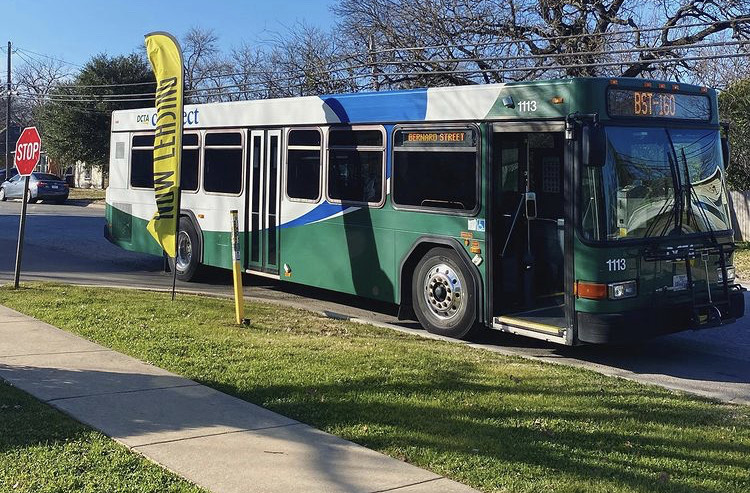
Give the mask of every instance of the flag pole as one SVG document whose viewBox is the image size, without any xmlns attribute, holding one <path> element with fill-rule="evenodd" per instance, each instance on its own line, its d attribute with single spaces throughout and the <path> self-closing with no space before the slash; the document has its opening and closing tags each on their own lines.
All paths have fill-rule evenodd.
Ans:
<svg viewBox="0 0 750 493">
<path fill-rule="evenodd" d="M 176 293 L 177 263 L 179 243 L 179 227 L 181 200 L 180 173 L 184 116 L 184 69 L 182 53 L 176 38 L 165 32 L 153 32 L 145 36 L 146 51 L 156 79 L 155 104 L 156 108 L 154 149 L 153 156 L 154 191 L 157 210 L 146 228 L 170 259 L 173 272 L 171 300 L 175 301 Z"/>
<path fill-rule="evenodd" d="M 179 225 L 180 221 L 181 201 L 181 185 L 180 187 L 181 170 L 179 170 L 177 179 L 176 202 L 176 210 L 177 218 L 175 222 L 175 252 L 173 273 L 172 286 L 171 301 L 175 301 L 176 291 L 177 269 L 177 257 L 179 254 L 178 247 L 179 249 L 179 233 L 180 229 Z M 182 144 L 182 134 L 180 137 L 180 141 Z M 182 152 L 181 148 L 178 152 Z"/>
</svg>

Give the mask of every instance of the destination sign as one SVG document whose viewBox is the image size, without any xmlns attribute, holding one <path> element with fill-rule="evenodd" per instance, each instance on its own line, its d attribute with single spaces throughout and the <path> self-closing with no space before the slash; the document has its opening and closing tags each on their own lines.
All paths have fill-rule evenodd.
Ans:
<svg viewBox="0 0 750 493">
<path fill-rule="evenodd" d="M 471 147 L 475 146 L 474 137 L 474 132 L 469 129 L 464 130 L 451 130 L 429 131 L 398 131 L 396 137 L 396 144 L 402 146 L 444 146 Z"/>
<path fill-rule="evenodd" d="M 609 89 L 608 94 L 608 114 L 613 117 L 635 117 L 695 120 L 709 120 L 711 116 L 709 97 L 704 95 L 693 95 L 625 89 Z"/>
</svg>

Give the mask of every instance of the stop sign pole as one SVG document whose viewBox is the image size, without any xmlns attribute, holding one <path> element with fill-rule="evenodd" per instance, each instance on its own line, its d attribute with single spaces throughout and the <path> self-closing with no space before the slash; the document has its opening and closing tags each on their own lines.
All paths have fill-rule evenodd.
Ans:
<svg viewBox="0 0 750 493">
<path fill-rule="evenodd" d="M 19 231 L 14 276 L 14 289 L 19 288 L 20 268 L 22 259 L 24 238 L 26 217 L 29 192 L 29 176 L 38 163 L 40 158 L 41 150 L 41 139 L 36 127 L 27 127 L 23 131 L 16 144 L 15 159 L 15 165 L 18 170 L 20 175 L 24 177 L 24 189 L 22 201 L 22 208 L 19 227 Z"/>
</svg>

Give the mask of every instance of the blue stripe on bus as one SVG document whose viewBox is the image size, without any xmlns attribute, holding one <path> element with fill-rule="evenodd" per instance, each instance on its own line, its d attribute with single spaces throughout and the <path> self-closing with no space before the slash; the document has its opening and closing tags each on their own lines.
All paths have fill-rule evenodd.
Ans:
<svg viewBox="0 0 750 493">
<path fill-rule="evenodd" d="M 323 202 L 312 210 L 293 220 L 280 225 L 279 228 L 286 228 L 300 226 L 312 223 L 332 216 L 351 207 L 340 204 L 332 204 L 327 202 Z"/>
<path fill-rule="evenodd" d="M 372 123 L 388 121 L 424 121 L 427 109 L 427 89 L 417 89 L 406 91 L 390 91 L 340 95 L 321 96 L 322 100 L 337 116 L 342 123 Z"/>
</svg>

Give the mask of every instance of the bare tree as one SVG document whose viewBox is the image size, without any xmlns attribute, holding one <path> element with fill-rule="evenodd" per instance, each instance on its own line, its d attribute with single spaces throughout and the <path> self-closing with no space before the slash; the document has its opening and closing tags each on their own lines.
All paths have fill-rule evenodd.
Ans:
<svg viewBox="0 0 750 493">
<path fill-rule="evenodd" d="M 332 9 L 342 20 L 337 31 L 347 33 L 350 38 L 349 44 L 360 48 L 356 58 L 360 66 L 378 65 L 384 85 L 398 87 L 417 85 L 446 85 L 519 80 L 541 77 L 611 75 L 633 76 L 689 73 L 696 66 L 684 60 L 687 49 L 720 33 L 731 33 L 732 41 L 749 40 L 750 28 L 747 0 L 653 0 L 650 5 L 636 0 L 368 0 L 340 0 Z M 375 50 L 367 49 L 369 39 L 375 39 Z M 666 71 L 662 59 L 674 59 Z"/>
<path fill-rule="evenodd" d="M 692 67 L 694 80 L 704 86 L 718 88 L 722 91 L 741 79 L 750 79 L 750 46 L 738 47 L 729 45 L 701 48 L 695 52 L 704 59 L 694 63 Z M 725 40 L 729 37 L 724 35 L 720 39 Z"/>
<path fill-rule="evenodd" d="M 60 61 L 50 59 L 41 60 L 25 58 L 14 71 L 14 86 L 20 97 L 15 100 L 13 111 L 13 117 L 20 126 L 28 126 L 34 124 L 40 106 L 45 103 L 50 93 L 61 83 L 71 78 L 72 74 L 66 65 Z"/>
<path fill-rule="evenodd" d="M 244 42 L 239 46 L 231 49 L 228 62 L 229 71 L 225 79 L 229 84 L 228 96 L 230 100 L 240 100 L 263 99 L 268 97 L 268 90 L 265 83 L 264 71 L 266 70 L 266 55 L 264 50 L 256 46 L 252 46 Z"/>
<path fill-rule="evenodd" d="M 265 81 L 269 97 L 284 97 L 342 92 L 354 90 L 358 87 L 350 79 L 348 65 L 352 62 L 341 55 L 345 53 L 335 35 L 304 23 L 298 23 L 282 34 L 276 36 L 271 42 L 271 48 L 265 59 Z"/>
<path fill-rule="evenodd" d="M 219 101 L 223 98 L 216 89 L 223 87 L 223 76 L 231 66 L 221 58 L 218 43 L 218 37 L 213 30 L 193 27 L 183 36 L 181 43 L 185 73 L 185 89 L 187 102 L 201 102 Z"/>
</svg>

